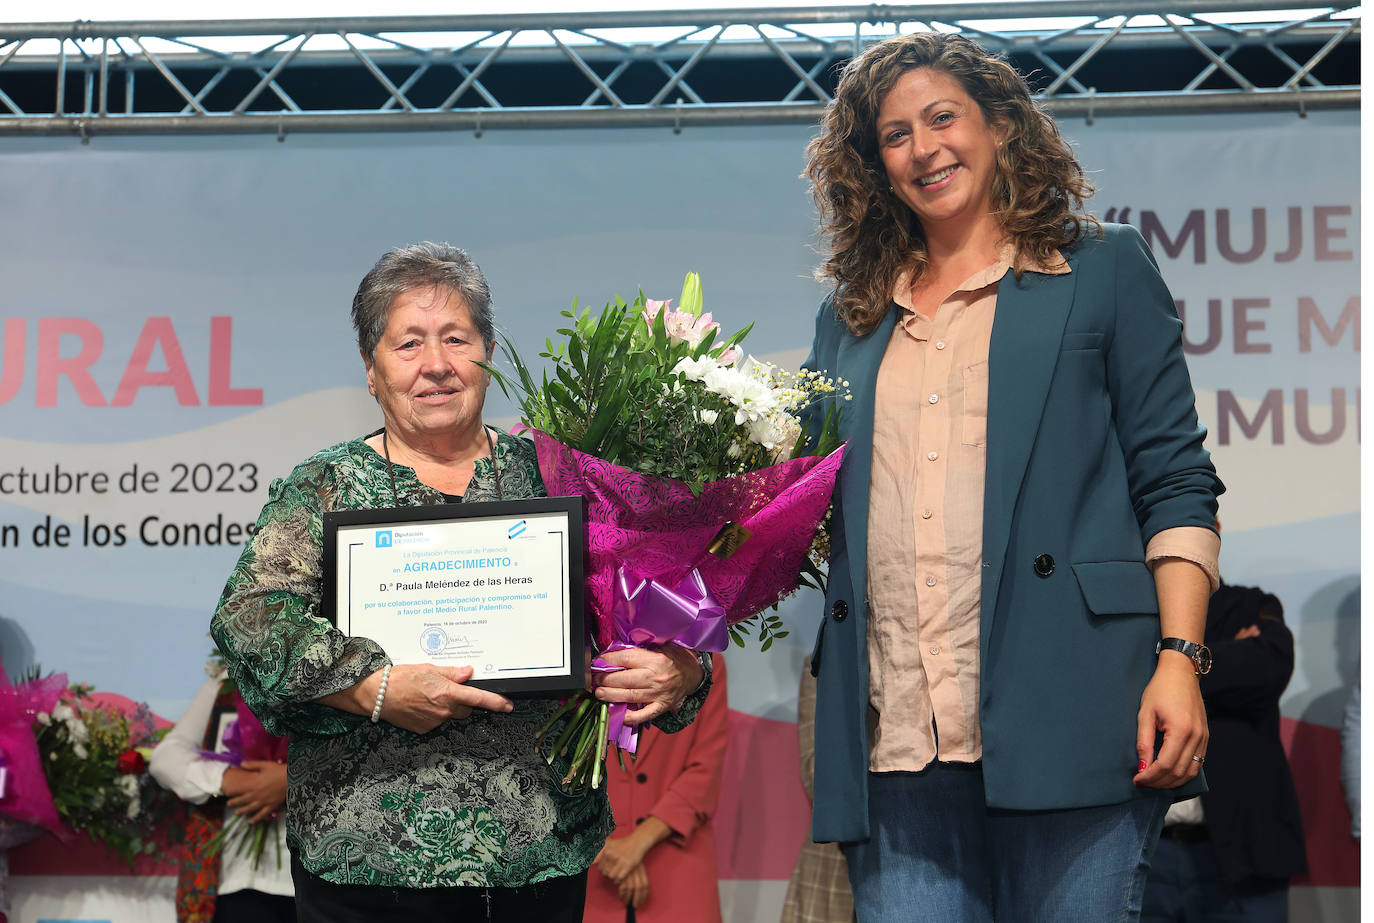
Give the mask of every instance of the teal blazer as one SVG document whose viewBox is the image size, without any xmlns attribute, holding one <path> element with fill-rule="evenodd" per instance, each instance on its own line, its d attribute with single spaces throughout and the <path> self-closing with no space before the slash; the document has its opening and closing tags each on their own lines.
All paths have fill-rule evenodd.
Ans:
<svg viewBox="0 0 1374 923">
<path fill-rule="evenodd" d="M 1181 345 L 1182 324 L 1148 247 L 1130 226 L 1104 225 L 1104 236 L 1091 235 L 1065 251 L 1070 274 L 1009 273 L 1000 281 L 990 348 L 980 636 L 981 658 L 980 713 L 986 802 L 992 807 L 1037 810 L 1121 803 L 1145 793 L 1134 785 L 1136 720 L 1140 697 L 1155 668 L 1159 623 L 1153 576 L 1143 561 L 1146 542 L 1159 531 L 1176 526 L 1213 527 L 1221 485 L 1207 452 Z M 868 696 L 866 542 L 876 378 L 897 315 L 891 311 L 873 332 L 854 337 L 835 316 L 827 299 L 818 312 L 814 345 L 805 366 L 849 381 L 853 401 L 844 405 L 839 434 L 850 443 L 835 491 L 829 587 L 812 658 L 817 690 L 813 836 L 818 841 L 854 842 L 868 839 Z M 1200 778 L 1177 792 L 1180 797 L 1204 789 Z"/>
</svg>

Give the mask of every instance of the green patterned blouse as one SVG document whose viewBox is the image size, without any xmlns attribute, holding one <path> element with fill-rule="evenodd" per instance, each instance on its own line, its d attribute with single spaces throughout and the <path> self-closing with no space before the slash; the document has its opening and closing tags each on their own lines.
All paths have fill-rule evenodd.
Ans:
<svg viewBox="0 0 1374 923">
<path fill-rule="evenodd" d="M 587 869 L 614 825 L 604 788 L 579 798 L 562 794 L 555 783 L 568 768 L 563 761 L 550 767 L 534 748 L 535 731 L 556 709 L 556 699 L 522 698 L 508 715 L 475 710 L 469 719 L 449 721 L 424 736 L 313 702 L 353 686 L 390 661 L 377 644 L 365 638 L 345 636 L 320 615 L 323 511 L 393 507 L 387 462 L 360 439 L 324 449 L 272 484 L 255 532 L 228 581 L 210 629 L 244 698 L 270 732 L 289 736 L 287 819 L 288 845 L 309 872 L 336 883 L 413 887 L 482 886 L 514 887 Z M 465 501 L 496 500 L 496 472 L 506 499 L 545 496 L 532 443 L 503 433 L 495 443 L 496 469 L 489 459 L 478 459 Z M 402 507 L 442 503 L 443 496 L 418 480 L 412 468 L 395 465 L 396 490 Z M 663 730 L 674 732 L 693 720 L 706 689 L 690 697 L 680 713 L 656 721 Z"/>
</svg>

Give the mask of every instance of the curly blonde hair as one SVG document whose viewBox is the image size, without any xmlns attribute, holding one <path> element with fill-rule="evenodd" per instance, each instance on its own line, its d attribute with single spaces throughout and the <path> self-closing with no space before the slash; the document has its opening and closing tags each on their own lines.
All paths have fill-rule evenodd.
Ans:
<svg viewBox="0 0 1374 923">
<path fill-rule="evenodd" d="M 1047 263 L 1054 251 L 1079 239 L 1088 226 L 1099 227 L 1081 208 L 1093 189 L 1050 115 L 1033 101 L 1026 83 L 1010 64 L 960 34 L 917 33 L 891 38 L 869 48 L 846 64 L 818 135 L 809 143 L 805 176 L 810 179 L 829 256 L 816 272 L 817 279 L 835 287 L 834 311 L 855 335 L 871 330 L 888 311 L 895 284 L 904 270 L 915 283 L 928 267 L 928 251 L 918 218 L 891 190 L 880 155 L 876 122 L 881 103 L 902 75 L 917 68 L 930 68 L 952 76 L 979 106 L 986 121 L 1002 135 L 991 193 L 996 216 L 1020 254 Z"/>
</svg>

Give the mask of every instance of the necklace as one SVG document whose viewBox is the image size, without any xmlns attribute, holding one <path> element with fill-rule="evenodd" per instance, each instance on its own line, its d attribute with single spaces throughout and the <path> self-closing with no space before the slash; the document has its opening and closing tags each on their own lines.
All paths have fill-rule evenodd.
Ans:
<svg viewBox="0 0 1374 923">
<path fill-rule="evenodd" d="M 394 467 L 389 452 L 387 432 L 383 427 L 382 432 L 382 444 L 384 456 L 387 463 L 387 468 L 394 505 L 399 509 L 400 505 L 394 472 Z M 504 500 L 497 463 L 494 442 L 491 435 L 490 429 L 483 425 L 483 430 L 488 446 L 498 500 Z M 475 459 L 474 461 L 474 474 L 475 470 Z"/>
</svg>

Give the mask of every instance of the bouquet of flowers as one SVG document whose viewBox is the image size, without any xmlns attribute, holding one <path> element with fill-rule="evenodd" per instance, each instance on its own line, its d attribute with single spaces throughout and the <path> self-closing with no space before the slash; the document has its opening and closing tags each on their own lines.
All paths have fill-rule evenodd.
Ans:
<svg viewBox="0 0 1374 923">
<path fill-rule="evenodd" d="M 166 732 L 157 729 L 148 707 L 140 702 L 130 716 L 111 706 L 98 704 L 91 699 L 92 687 L 78 683 L 65 690 L 50 711 L 40 711 L 34 716 L 33 734 L 57 815 L 72 829 L 85 832 L 131 866 L 138 855 L 153 853 L 156 847 L 150 836 L 158 822 L 174 813 L 179 805 L 175 797 L 161 788 L 146 772 L 151 749 Z"/>
<path fill-rule="evenodd" d="M 532 430 L 542 476 L 550 495 L 582 495 L 587 501 L 586 595 L 594 646 L 601 652 L 633 646 L 657 647 L 674 641 L 697 650 L 718 650 L 756 630 L 764 649 L 788 634 L 776 615 L 763 612 L 796 590 L 804 571 L 818 579 L 826 541 L 817 531 L 828 510 L 843 451 L 837 440 L 838 409 L 847 385 L 810 372 L 794 373 L 745 357 L 739 346 L 753 325 L 719 341 L 720 325 L 703 309 L 700 278 L 689 273 L 677 308 L 641 295 L 631 304 L 617 298 L 596 317 L 587 309 L 562 312 L 569 322 L 539 355 L 553 366 L 539 381 L 508 339 L 503 344 L 515 376 L 490 369 L 506 395 L 517 394 L 524 424 Z M 569 718 L 546 758 L 572 753 L 572 769 L 563 783 L 574 791 L 599 786 L 606 739 L 634 752 L 634 733 L 623 726 L 625 706 L 606 706 L 585 695 L 572 698 L 543 731 Z M 617 668 L 599 659 L 592 669 L 607 672 Z"/>
<path fill-rule="evenodd" d="M 236 717 L 225 729 L 223 737 L 223 752 L 202 751 L 204 756 L 238 767 L 245 761 L 266 761 L 286 763 L 288 739 L 268 733 L 233 686 Z M 227 848 L 233 848 L 236 854 L 251 857 L 253 870 L 259 867 L 269 841 L 274 845 L 276 867 L 281 868 L 280 840 L 274 833 L 277 814 L 258 822 L 252 822 L 245 815 L 236 813 L 225 822 L 207 844 L 207 854 L 213 856 Z"/>
</svg>

